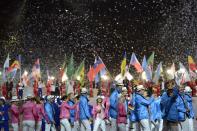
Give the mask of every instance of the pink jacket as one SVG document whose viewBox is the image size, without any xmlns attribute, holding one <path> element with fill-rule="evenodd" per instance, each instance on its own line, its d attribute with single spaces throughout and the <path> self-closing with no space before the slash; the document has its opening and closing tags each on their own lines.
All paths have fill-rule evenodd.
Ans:
<svg viewBox="0 0 197 131">
<path fill-rule="evenodd" d="M 36 121 L 42 121 L 42 119 L 45 115 L 44 109 L 44 105 L 42 104 L 36 104 Z"/>
<path fill-rule="evenodd" d="M 126 124 L 127 122 L 127 115 L 124 103 L 119 103 L 118 106 L 118 113 L 117 122 L 118 124 L 122 123 Z"/>
<path fill-rule="evenodd" d="M 11 123 L 16 124 L 14 123 L 19 123 L 19 111 L 18 106 L 14 105 L 11 105 L 10 111 L 11 113 Z"/>
<path fill-rule="evenodd" d="M 76 108 L 76 104 L 72 106 L 69 106 L 67 102 L 64 101 L 60 107 L 60 119 L 65 119 L 63 118 L 68 119 L 70 118 L 70 111 L 71 109 L 75 109 Z"/>
<path fill-rule="evenodd" d="M 75 113 L 75 121 L 78 121 L 79 119 L 79 103 L 76 104 Z"/>
<path fill-rule="evenodd" d="M 26 101 L 28 102 L 24 103 L 20 112 L 23 114 L 23 121 L 26 120 L 35 120 L 36 112 L 36 104 L 30 101 Z"/>
<path fill-rule="evenodd" d="M 103 100 L 103 104 L 105 107 L 105 117 L 108 118 L 109 118 L 109 112 L 110 102 L 109 97 L 106 96 Z"/>
<path fill-rule="evenodd" d="M 97 105 L 93 106 L 93 108 L 92 113 L 94 118 L 98 118 L 103 119 L 105 118 L 105 113 L 103 107 L 99 105 Z M 99 114 L 98 111 L 101 111 Z"/>
</svg>

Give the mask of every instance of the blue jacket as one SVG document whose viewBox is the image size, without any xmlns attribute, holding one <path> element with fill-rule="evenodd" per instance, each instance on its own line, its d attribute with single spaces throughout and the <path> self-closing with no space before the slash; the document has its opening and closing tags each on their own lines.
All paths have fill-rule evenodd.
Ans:
<svg viewBox="0 0 197 131">
<path fill-rule="evenodd" d="M 0 107 L 0 112 L 4 112 L 4 114 L 2 115 L 0 115 L 0 121 L 5 120 L 5 121 L 9 120 L 9 115 L 8 114 L 10 106 L 11 105 L 5 104 L 1 106 Z"/>
<path fill-rule="evenodd" d="M 186 105 L 187 107 L 186 103 L 187 104 L 185 100 L 184 101 L 185 97 L 184 99 L 184 93 L 183 95 L 179 94 L 176 100 L 178 113 L 178 121 L 185 121 L 186 119 Z"/>
<path fill-rule="evenodd" d="M 115 89 L 111 95 L 110 98 L 110 106 L 109 111 L 110 117 L 115 118 L 113 119 L 117 119 L 118 109 L 117 111 L 118 101 L 118 97 L 119 93 L 117 89 Z"/>
<path fill-rule="evenodd" d="M 130 110 L 130 114 L 129 119 L 131 122 L 137 122 L 138 121 L 137 118 L 137 114 L 135 110 L 135 93 L 134 92 L 130 101 L 130 104 L 133 108 L 134 106 L 134 110 Z"/>
<path fill-rule="evenodd" d="M 87 96 L 81 95 L 80 97 L 79 108 L 80 116 L 80 120 L 88 120 L 91 116 L 89 110 L 89 108 Z"/>
<path fill-rule="evenodd" d="M 45 112 L 47 117 L 49 121 L 50 122 L 54 121 L 54 110 L 52 104 L 48 102 L 46 102 L 45 105 L 44 109 L 45 107 Z"/>
<path fill-rule="evenodd" d="M 188 118 L 191 119 L 192 118 L 193 120 L 195 116 L 194 109 L 192 103 L 192 98 L 190 94 L 185 94 L 185 99 L 188 105 L 188 107 L 190 111 L 188 114 Z"/>
<path fill-rule="evenodd" d="M 75 117 L 75 109 L 71 110 L 70 111 L 70 117 L 69 122 L 70 120 L 71 125 L 74 125 Z M 74 101 L 70 100 L 69 99 L 68 104 L 69 106 L 73 106 L 75 104 Z"/>
<path fill-rule="evenodd" d="M 161 98 L 160 97 L 157 99 L 153 99 L 155 100 L 151 103 L 150 108 L 150 120 L 154 122 L 157 120 L 161 120 L 162 119 L 162 115 L 160 101 L 161 103 Z"/>
<path fill-rule="evenodd" d="M 149 119 L 148 106 L 153 102 L 154 98 L 152 97 L 148 100 L 144 97 L 141 95 L 137 93 L 136 92 L 135 102 L 135 106 L 136 104 L 135 109 L 137 116 L 137 118 L 138 120 Z"/>
<path fill-rule="evenodd" d="M 173 96 L 168 96 L 168 95 L 165 91 L 163 94 L 161 98 L 161 108 L 163 119 L 166 120 L 174 122 L 177 122 L 178 120 L 178 115 L 177 104 L 176 100 L 178 96 L 178 88 L 174 87 L 176 88 L 173 88 Z"/>
<path fill-rule="evenodd" d="M 60 109 L 58 105 L 60 104 L 54 102 L 52 103 L 54 114 L 54 119 L 57 127 L 58 126 L 60 125 Z"/>
</svg>

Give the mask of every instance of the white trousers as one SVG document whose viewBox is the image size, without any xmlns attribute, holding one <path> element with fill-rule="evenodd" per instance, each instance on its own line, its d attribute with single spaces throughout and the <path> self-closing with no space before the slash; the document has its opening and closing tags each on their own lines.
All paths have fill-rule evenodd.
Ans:
<svg viewBox="0 0 197 131">
<path fill-rule="evenodd" d="M 75 121 L 74 123 L 74 127 L 73 127 L 72 131 L 80 131 L 80 126 L 79 121 Z"/>
<path fill-rule="evenodd" d="M 45 126 L 45 131 L 56 131 L 55 125 L 46 123 Z"/>
<path fill-rule="evenodd" d="M 130 121 L 131 120 L 127 119 L 126 130 L 127 131 L 131 130 L 130 129 Z"/>
<path fill-rule="evenodd" d="M 162 131 L 163 129 L 163 119 L 162 119 L 160 120 L 159 120 L 156 122 L 155 123 L 151 122 L 151 131 Z"/>
<path fill-rule="evenodd" d="M 188 131 L 194 131 L 194 126 L 193 119 L 188 119 L 188 123 L 189 129 Z"/>
<path fill-rule="evenodd" d="M 118 125 L 118 131 L 125 131 L 126 128 L 126 124 L 122 123 L 121 123 L 119 124 Z"/>
<path fill-rule="evenodd" d="M 18 123 L 12 123 L 11 126 L 12 124 L 13 131 L 19 131 L 19 127 Z"/>
<path fill-rule="evenodd" d="M 150 128 L 150 124 L 148 119 L 144 119 L 140 121 L 140 127 L 141 131 L 151 131 Z"/>
<path fill-rule="evenodd" d="M 113 118 L 111 118 L 111 126 L 110 131 L 117 131 L 117 120 Z"/>
<path fill-rule="evenodd" d="M 180 122 L 178 125 L 179 131 L 194 131 L 193 119 L 187 119 L 183 122 Z"/>
<path fill-rule="evenodd" d="M 61 119 L 60 121 L 60 125 L 61 131 L 71 131 L 71 126 L 68 120 L 69 119 Z"/>
<path fill-rule="evenodd" d="M 23 131 L 34 131 L 35 129 L 35 121 L 31 120 L 24 120 L 22 124 L 23 126 Z"/>
<path fill-rule="evenodd" d="M 38 121 L 36 125 L 36 131 L 41 131 L 42 123 L 42 121 Z"/>
<path fill-rule="evenodd" d="M 91 131 L 90 121 L 88 120 L 82 120 L 81 123 L 81 131 Z"/>
<path fill-rule="evenodd" d="M 100 127 L 102 131 L 106 131 L 106 127 L 105 122 L 103 119 L 97 118 L 96 119 L 94 123 L 94 127 L 93 131 L 98 131 L 99 127 Z"/>
</svg>

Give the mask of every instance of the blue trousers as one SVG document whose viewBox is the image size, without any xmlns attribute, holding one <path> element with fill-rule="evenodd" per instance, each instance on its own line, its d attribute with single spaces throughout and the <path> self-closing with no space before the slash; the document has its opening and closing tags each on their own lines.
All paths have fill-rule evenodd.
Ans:
<svg viewBox="0 0 197 131">
<path fill-rule="evenodd" d="M 9 125 L 8 120 L 4 120 L 6 121 L 0 121 L 0 130 L 3 129 L 5 130 L 3 131 L 9 131 Z"/>
<path fill-rule="evenodd" d="M 23 90 L 21 89 L 19 89 L 18 96 L 19 94 L 19 99 L 22 99 L 23 97 Z"/>
<path fill-rule="evenodd" d="M 42 97 L 42 88 L 38 88 L 38 96 L 41 97 Z"/>
</svg>

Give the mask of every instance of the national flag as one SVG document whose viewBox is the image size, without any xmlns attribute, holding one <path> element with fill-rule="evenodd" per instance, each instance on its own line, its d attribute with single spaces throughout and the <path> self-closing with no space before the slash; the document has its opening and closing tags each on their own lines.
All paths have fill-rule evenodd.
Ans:
<svg viewBox="0 0 197 131">
<path fill-rule="evenodd" d="M 13 80 L 14 80 L 15 77 L 17 72 L 17 68 L 13 68 L 9 73 L 9 75 L 12 81 Z"/>
<path fill-rule="evenodd" d="M 126 51 L 124 54 L 124 57 L 121 64 L 121 73 L 123 77 L 126 72 Z"/>
<path fill-rule="evenodd" d="M 170 80 L 174 79 L 176 70 L 175 68 L 175 64 L 173 63 L 170 68 L 170 69 L 167 70 L 167 74 L 166 75 L 168 80 Z"/>
<path fill-rule="evenodd" d="M 195 79 L 194 80 L 197 78 L 197 74 L 193 71 L 190 69 L 189 68 L 189 72 L 191 79 Z"/>
<path fill-rule="evenodd" d="M 145 68 L 146 78 L 149 82 L 150 81 L 152 80 L 152 70 L 150 66 L 147 66 L 146 70 Z"/>
<path fill-rule="evenodd" d="M 96 57 L 98 58 L 95 58 L 94 67 L 95 75 L 97 75 L 100 71 L 106 67 L 101 58 L 100 57 Z"/>
<path fill-rule="evenodd" d="M 69 60 L 69 62 L 67 68 L 67 75 L 69 79 L 73 79 L 72 78 L 75 72 L 74 61 L 74 59 L 73 52 Z"/>
<path fill-rule="evenodd" d="M 9 67 L 9 63 L 10 57 L 9 59 L 9 54 L 8 54 L 6 59 L 4 63 L 3 70 L 3 75 L 2 73 L 3 79 L 4 83 L 7 79 L 7 72 Z"/>
<path fill-rule="evenodd" d="M 38 58 L 35 62 L 35 63 L 32 70 L 32 75 L 34 78 L 34 79 L 38 80 L 37 79 L 41 78 L 40 65 L 40 61 Z"/>
<path fill-rule="evenodd" d="M 181 84 L 182 82 L 182 84 L 186 82 L 191 81 L 189 74 L 187 70 L 184 65 L 180 62 L 179 65 L 180 67 L 179 72 L 182 73 Z"/>
<path fill-rule="evenodd" d="M 143 70 L 145 71 L 148 65 L 147 63 L 146 56 L 143 57 L 142 66 Z"/>
<path fill-rule="evenodd" d="M 160 62 L 156 70 L 153 80 L 153 82 L 157 84 L 161 74 L 162 70 L 162 62 Z"/>
<path fill-rule="evenodd" d="M 152 79 L 152 70 L 150 66 L 149 67 L 146 59 L 146 56 L 143 57 L 142 66 L 144 73 L 145 71 L 146 79 L 147 81 L 151 81 Z"/>
<path fill-rule="evenodd" d="M 130 65 L 133 65 L 138 73 L 144 72 L 143 71 L 143 69 L 136 56 L 135 53 L 132 53 L 131 60 L 130 61 Z"/>
<path fill-rule="evenodd" d="M 93 67 L 91 65 L 90 68 L 87 74 L 87 76 L 90 82 L 94 81 L 95 76 L 95 72 Z"/>
<path fill-rule="evenodd" d="M 59 76 L 61 80 L 63 76 L 66 68 L 66 58 L 67 58 L 65 53 L 65 56 L 63 64 L 60 69 Z"/>
<path fill-rule="evenodd" d="M 16 59 L 8 69 L 8 73 L 12 72 L 14 70 L 20 69 L 20 62 L 17 60 Z"/>
<path fill-rule="evenodd" d="M 150 57 L 149 57 L 147 62 L 149 66 L 152 66 L 153 68 L 154 61 L 154 57 L 155 53 L 153 51 Z"/>
<path fill-rule="evenodd" d="M 188 56 L 188 60 L 189 68 L 191 71 L 196 71 L 197 70 L 197 66 L 192 57 L 193 56 Z"/>
<path fill-rule="evenodd" d="M 76 72 L 75 73 L 75 78 L 80 81 L 81 86 L 85 85 L 84 84 L 85 72 L 85 60 L 83 60 L 79 66 Z"/>
</svg>

